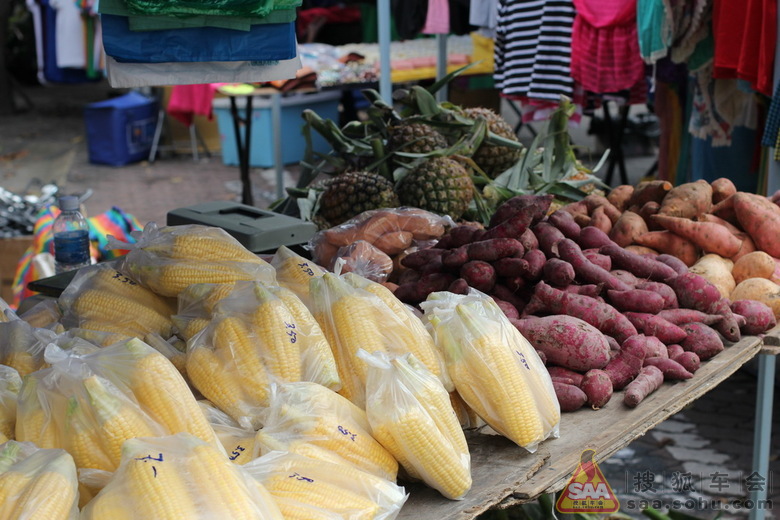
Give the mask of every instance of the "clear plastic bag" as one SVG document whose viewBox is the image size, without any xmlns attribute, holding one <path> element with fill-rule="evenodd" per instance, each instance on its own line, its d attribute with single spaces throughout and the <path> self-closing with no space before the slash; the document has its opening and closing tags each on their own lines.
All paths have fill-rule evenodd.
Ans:
<svg viewBox="0 0 780 520">
<path fill-rule="evenodd" d="M 0 365 L 0 444 L 14 438 L 15 434 L 15 429 L 18 395 L 22 385 L 22 381 L 17 371 L 9 366 Z"/>
<path fill-rule="evenodd" d="M 47 298 L 40 301 L 19 315 L 20 318 L 28 323 L 32 326 L 38 328 L 47 328 L 56 331 L 60 321 L 62 314 L 57 300 L 52 298 Z"/>
<path fill-rule="evenodd" d="M 325 273 L 326 269 L 298 254 L 285 246 L 281 246 L 277 250 L 272 258 L 271 263 L 276 270 L 276 276 L 279 285 L 293 291 L 305 304 L 310 305 L 309 288 L 309 280 L 313 277 L 318 277 Z"/>
<path fill-rule="evenodd" d="M 275 284 L 275 271 L 271 265 L 248 250 L 222 228 L 194 224 L 160 227 L 150 222 L 138 237 L 136 245 L 122 243 L 122 247 L 131 251 L 122 259 L 122 270 L 127 272 L 143 285 L 159 295 L 175 297 L 192 283 L 230 283 L 241 280 L 252 280 Z"/>
<path fill-rule="evenodd" d="M 433 293 L 421 304 L 437 345 L 442 349 L 450 375 L 460 396 L 492 429 L 533 453 L 540 442 L 551 436 L 557 437 L 560 418 L 560 408 L 548 373 L 535 350 L 510 322 L 492 298 L 472 288 L 467 296 L 445 292 Z"/>
<path fill-rule="evenodd" d="M 44 350 L 47 344 L 55 339 L 57 334 L 51 330 L 33 327 L 24 320 L 16 318 L 0 324 L 0 364 L 12 367 L 23 377 L 43 367 L 44 363 Z"/>
<path fill-rule="evenodd" d="M 392 520 L 397 516 L 408 497 L 404 489 L 395 483 L 359 469 L 341 464 L 319 460 L 287 452 L 273 451 L 245 465 L 247 472 L 266 487 L 275 499 L 286 520 Z"/>
<path fill-rule="evenodd" d="M 71 455 L 62 449 L 40 449 L 32 443 L 9 441 L 0 445 L 0 495 L 3 499 L 0 503 L 0 518 L 45 518 L 49 520 L 75 520 L 79 519 L 77 470 Z"/>
<path fill-rule="evenodd" d="M 259 449 L 256 445 L 255 440 L 256 433 L 254 429 L 242 427 L 239 423 L 208 401 L 202 399 L 199 404 L 226 452 L 229 460 L 239 465 L 243 465 L 259 456 Z"/>
<path fill-rule="evenodd" d="M 314 383 L 301 382 L 274 385 L 269 406 L 263 412 L 260 418 L 264 426 L 257 434 L 256 441 L 262 455 L 272 451 L 288 451 L 319 459 L 351 465 L 383 478 L 394 481 L 397 475 L 398 465 L 392 455 L 373 438 L 365 412 L 343 397 L 328 389 Z"/>
<path fill-rule="evenodd" d="M 139 284 L 137 280 L 118 270 L 111 264 L 97 264 L 79 270 L 60 296 L 59 303 L 63 316 L 61 321 L 66 328 L 79 328 L 117 334 L 127 337 L 141 337 L 152 332 L 167 338 L 172 334 L 172 325 L 171 316 L 175 310 L 173 302 L 156 294 Z"/>
<path fill-rule="evenodd" d="M 393 261 L 388 255 L 366 241 L 359 240 L 351 244 L 339 248 L 330 266 L 331 270 L 338 274 L 352 272 L 371 280 L 378 282 L 385 282 L 393 271 Z"/>
<path fill-rule="evenodd" d="M 423 481 L 449 499 L 462 499 L 472 486 L 470 456 L 466 439 L 457 416 L 451 404 L 449 394 L 438 379 L 410 354 L 395 358 L 379 352 L 369 356 L 364 350 L 358 354 L 368 363 L 367 400 L 372 404 L 367 410 L 367 415 L 374 437 L 389 450 L 411 477 Z"/>
<path fill-rule="evenodd" d="M 245 519 L 250 520 L 283 520 L 283 516 L 268 491 L 239 466 L 232 463 L 213 446 L 187 433 L 168 436 L 130 439 L 123 445 L 121 463 L 108 483 L 82 511 L 81 520 L 145 520 L 157 518 L 179 518 L 193 520 Z"/>
</svg>

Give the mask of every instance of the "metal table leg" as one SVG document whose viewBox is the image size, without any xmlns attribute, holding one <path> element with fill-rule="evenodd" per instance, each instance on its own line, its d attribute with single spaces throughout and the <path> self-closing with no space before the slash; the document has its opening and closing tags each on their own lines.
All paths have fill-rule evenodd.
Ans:
<svg viewBox="0 0 780 520">
<path fill-rule="evenodd" d="M 278 200 L 284 197 L 284 170 L 282 146 L 282 118 L 281 93 L 276 92 L 271 95 L 271 113 L 274 148 L 274 162 L 276 174 L 276 196 Z"/>
<path fill-rule="evenodd" d="M 754 430 L 753 471 L 757 478 L 767 479 L 760 482 L 753 480 L 753 489 L 750 494 L 750 498 L 753 503 L 749 518 L 753 520 L 763 520 L 765 516 L 765 510 L 762 506 L 767 500 L 769 481 L 769 457 L 770 453 L 775 372 L 776 356 L 759 353 L 758 360 L 759 365 L 758 370 L 756 413 Z"/>
<path fill-rule="evenodd" d="M 250 174 L 251 127 L 252 119 L 252 104 L 253 96 L 246 96 L 245 117 L 241 117 L 238 111 L 235 96 L 230 96 L 230 101 L 231 115 L 233 120 L 235 137 L 239 164 L 240 177 L 242 184 L 242 195 L 241 202 L 246 205 L 254 206 Z M 242 123 L 245 130 L 243 139 L 240 130 Z"/>
</svg>

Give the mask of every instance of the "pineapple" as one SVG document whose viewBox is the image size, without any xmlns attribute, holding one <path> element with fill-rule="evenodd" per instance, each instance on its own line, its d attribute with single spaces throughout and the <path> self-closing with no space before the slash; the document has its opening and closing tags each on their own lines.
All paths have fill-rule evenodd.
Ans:
<svg viewBox="0 0 780 520">
<path fill-rule="evenodd" d="M 398 184 L 397 190 L 400 201 L 403 205 L 420 208 L 457 219 L 467 210 L 474 195 L 474 187 L 468 171 L 461 163 L 451 157 L 433 157 L 427 159 L 411 170 Z"/>
<path fill-rule="evenodd" d="M 521 158 L 522 150 L 505 146 L 499 146 L 484 142 L 471 156 L 474 161 L 490 178 L 494 178 L 515 164 Z M 473 107 L 462 110 L 465 116 L 472 119 L 483 118 L 487 121 L 489 131 L 498 136 L 517 142 L 518 140 L 511 126 L 499 115 L 487 108 Z"/>
<path fill-rule="evenodd" d="M 319 198 L 319 209 L 316 215 L 328 223 L 328 227 L 338 225 L 367 210 L 399 206 L 399 200 L 393 188 L 393 183 L 376 173 L 359 171 L 342 173 L 328 180 L 323 183 L 324 189 Z"/>
<path fill-rule="evenodd" d="M 419 122 L 411 122 L 403 120 L 388 127 L 389 133 L 389 138 L 388 143 L 391 150 L 419 154 L 428 154 L 434 151 L 447 148 L 448 144 L 444 136 L 427 124 Z"/>
</svg>

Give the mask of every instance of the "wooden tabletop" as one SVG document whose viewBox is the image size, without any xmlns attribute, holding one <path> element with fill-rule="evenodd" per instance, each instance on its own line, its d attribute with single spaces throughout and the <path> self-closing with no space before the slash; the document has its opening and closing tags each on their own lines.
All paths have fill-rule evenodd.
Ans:
<svg viewBox="0 0 780 520">
<path fill-rule="evenodd" d="M 634 409 L 627 408 L 622 402 L 623 392 L 616 393 L 608 404 L 600 410 L 584 408 L 572 413 L 562 413 L 559 438 L 544 441 L 535 453 L 529 453 L 504 438 L 472 432 L 467 433 L 471 454 L 473 487 L 462 501 L 452 501 L 444 498 L 434 490 L 418 484 L 406 484 L 410 496 L 397 518 L 401 519 L 464 520 L 471 519 L 494 507 L 505 507 L 535 500 L 539 495 L 562 490 L 577 467 L 582 453 L 586 448 L 595 450 L 594 461 L 600 463 L 725 380 L 761 351 L 763 344 L 761 338 L 750 336 L 731 346 L 703 364 L 691 380 L 665 384 Z"/>
</svg>

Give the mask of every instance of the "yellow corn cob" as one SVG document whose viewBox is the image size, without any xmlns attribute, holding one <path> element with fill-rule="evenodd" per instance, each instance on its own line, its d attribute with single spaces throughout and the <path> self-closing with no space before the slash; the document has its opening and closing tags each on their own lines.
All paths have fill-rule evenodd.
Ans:
<svg viewBox="0 0 780 520">
<path fill-rule="evenodd" d="M 29 473 L 12 469 L 0 474 L 0 519 L 5 520 L 9 518 L 14 511 L 17 501 L 24 492 L 27 485 L 31 482 L 33 475 Z"/>
<path fill-rule="evenodd" d="M 189 352 L 187 358 L 187 373 L 192 383 L 199 392 L 221 410 L 236 420 L 241 417 L 252 415 L 252 407 L 248 405 L 246 397 L 238 379 L 235 374 L 227 371 L 225 366 L 211 349 L 203 347 L 196 347 Z"/>
<path fill-rule="evenodd" d="M 282 300 L 292 314 L 296 322 L 303 331 L 301 350 L 304 362 L 304 379 L 315 382 L 333 390 L 338 390 L 341 385 L 333 352 L 319 324 L 303 301 L 292 291 L 283 287 L 268 287 L 269 291 Z"/>
<path fill-rule="evenodd" d="M 52 299 L 47 299 L 38 303 L 19 316 L 23 320 L 33 327 L 40 328 L 47 328 L 54 327 L 62 317 L 57 301 Z"/>
<path fill-rule="evenodd" d="M 260 284 L 255 284 L 254 293 L 258 301 L 258 305 L 251 315 L 252 330 L 256 335 L 263 362 L 269 373 L 274 375 L 283 381 L 300 381 L 302 376 L 301 365 L 301 351 L 302 331 L 291 312 L 282 300 L 278 298 Z"/>
<path fill-rule="evenodd" d="M 233 237 L 221 228 L 202 226 L 192 227 L 185 229 L 173 226 L 159 229 L 162 233 L 173 237 L 162 240 L 157 244 L 144 247 L 144 251 L 174 259 L 212 261 L 233 261 L 267 263 L 251 252 L 242 245 Z"/>
<path fill-rule="evenodd" d="M 38 356 L 34 356 L 32 351 L 40 342 L 36 336 L 32 327 L 22 320 L 15 320 L 6 324 L 2 325 L 3 334 L 8 339 L 4 349 L 6 354 L 4 359 L 0 358 L 3 364 L 16 369 L 19 375 L 23 377 L 41 368 L 42 359 L 37 359 Z"/>
<path fill-rule="evenodd" d="M 188 476 L 181 474 L 179 465 L 166 459 L 167 453 L 156 453 L 150 450 L 142 450 L 140 445 L 129 441 L 124 451 L 125 455 L 123 480 L 127 483 L 128 503 L 133 508 L 134 518 L 144 518 L 164 520 L 194 519 L 201 517 L 188 488 Z"/>
<path fill-rule="evenodd" d="M 17 405 L 18 395 L 21 389 L 22 381 L 17 371 L 13 368 L 0 365 L 0 434 L 7 439 L 13 438 L 17 412 Z"/>
<path fill-rule="evenodd" d="M 5 360 L 4 364 L 17 370 L 20 376 L 25 376 L 41 368 L 41 364 L 38 363 L 32 353 L 24 351 L 16 351 L 12 352 L 9 352 Z"/>
<path fill-rule="evenodd" d="M 158 295 L 175 297 L 190 285 L 204 283 L 229 284 L 244 280 L 254 280 L 264 275 L 256 263 L 249 264 L 245 262 L 198 262 L 189 260 L 182 260 L 155 266 L 132 266 L 131 270 L 145 285 Z"/>
<path fill-rule="evenodd" d="M 281 499 L 278 503 L 286 520 L 291 516 L 295 518 L 294 514 L 297 508 L 290 508 L 289 500 L 307 504 L 325 509 L 326 511 L 347 512 L 349 518 L 357 520 L 369 520 L 374 518 L 379 511 L 379 506 L 368 498 L 346 488 L 334 485 L 324 480 L 307 477 L 305 473 L 296 472 L 290 475 L 277 474 L 264 480 L 264 484 L 272 495 Z"/>
<path fill-rule="evenodd" d="M 48 406 L 44 410 L 38 391 L 38 380 L 33 376 L 26 376 L 23 380 L 23 384 L 19 394 L 19 400 L 17 404 L 17 415 L 15 429 L 15 440 L 20 441 L 27 441 L 32 442 L 41 448 L 61 448 L 59 430 Z"/>
<path fill-rule="evenodd" d="M 71 456 L 63 451 L 62 454 L 53 459 L 35 475 L 29 483 L 14 507 L 14 511 L 8 516 L 8 520 L 46 519 L 55 520 L 67 520 L 76 505 L 78 483 L 75 465 Z"/>
<path fill-rule="evenodd" d="M 113 294 L 107 290 L 87 289 L 76 296 L 72 304 L 71 310 L 82 320 L 88 320 L 126 328 L 130 331 L 153 331 L 167 338 L 171 334 L 172 324 L 169 315 L 164 315 L 149 307 L 143 302 Z"/>
<path fill-rule="evenodd" d="M 138 437 L 152 437 L 162 434 L 161 428 L 150 420 L 134 402 L 128 400 L 119 390 L 112 390 L 95 375 L 87 377 L 83 381 L 84 387 L 89 395 L 90 401 L 101 430 L 99 436 L 110 459 L 117 467 L 120 463 L 122 445 L 126 440 Z"/>
<path fill-rule="evenodd" d="M 143 332 L 139 330 L 130 330 L 123 327 L 115 326 L 105 323 L 88 320 L 83 322 L 80 327 L 70 329 L 69 331 L 72 335 L 83 339 L 97 346 L 103 347 L 108 346 L 125 341 L 137 334 L 142 334 Z"/>
<path fill-rule="evenodd" d="M 79 510 L 83 509 L 95 496 L 99 490 L 92 489 L 83 483 L 79 481 L 78 488 L 78 494 L 79 498 L 78 503 Z"/>
<path fill-rule="evenodd" d="M 89 284 L 91 288 L 109 292 L 121 298 L 125 298 L 139 303 L 163 316 L 170 317 L 175 311 L 174 302 L 161 297 L 144 287 L 131 277 L 112 268 L 99 264 L 89 278 Z"/>
<path fill-rule="evenodd" d="M 184 470 L 193 483 L 209 483 L 200 487 L 196 490 L 203 503 L 208 505 L 214 518 L 229 518 L 235 520 L 254 520 L 258 518 L 257 512 L 259 508 L 253 497 L 258 496 L 253 488 L 248 488 L 249 481 L 243 478 L 238 469 L 223 455 L 210 445 L 199 443 L 192 447 L 191 453 L 184 462 Z"/>
<path fill-rule="evenodd" d="M 215 427 L 219 439 L 228 456 L 229 460 L 236 464 L 241 465 L 245 464 L 255 458 L 255 431 L 246 431 L 243 436 L 238 433 L 243 431 L 235 428 L 231 428 L 229 432 L 227 428 L 223 429 Z"/>
<path fill-rule="evenodd" d="M 327 271 L 312 261 L 305 258 L 297 254 L 285 246 L 281 246 L 277 250 L 271 263 L 276 269 L 277 279 L 280 285 L 291 290 L 303 299 L 308 299 L 309 295 L 309 282 L 312 277 L 319 277 L 326 273 Z"/>
<path fill-rule="evenodd" d="M 89 418 L 85 417 L 85 413 L 74 396 L 68 399 L 68 408 L 66 413 L 64 447 L 73 457 L 77 467 L 95 469 L 113 472 L 117 467 L 105 452 L 98 436 L 99 432 L 89 424 Z"/>
<path fill-rule="evenodd" d="M 192 317 L 173 315 L 172 319 L 178 331 L 178 335 L 185 341 L 188 341 L 204 329 L 210 324 L 211 320 L 210 318 L 200 317 Z"/>
<path fill-rule="evenodd" d="M 208 314 L 211 314 L 216 304 L 231 294 L 235 288 L 235 284 L 219 284 L 204 283 L 190 285 L 178 295 L 178 306 L 179 312 L 190 311 L 185 314 L 191 313 L 195 309 L 204 311 Z"/>
<path fill-rule="evenodd" d="M 0 432 L 0 444 L 2 444 L 10 440 L 9 437 L 4 434 Z"/>
<path fill-rule="evenodd" d="M 134 505 L 130 504 L 127 496 L 123 489 L 107 489 L 102 491 L 83 507 L 82 516 L 83 520 L 132 520 L 136 518 L 135 514 Z"/>
<path fill-rule="evenodd" d="M 10 313 L 14 312 L 9 305 L 4 299 L 0 298 L 0 323 L 4 323 L 10 321 L 11 318 L 9 316 L 6 312 Z"/>
<path fill-rule="evenodd" d="M 267 372 L 259 351 L 258 338 L 252 334 L 241 318 L 230 316 L 219 320 L 214 329 L 214 344 L 217 354 L 225 365 L 234 364 L 237 370 L 238 380 L 246 395 L 253 400 L 256 405 L 264 406 L 268 403 L 269 391 L 269 381 Z"/>
<path fill-rule="evenodd" d="M 166 427 L 170 433 L 188 432 L 208 443 L 219 444 L 214 431 L 206 419 L 189 387 L 177 369 L 161 354 L 140 340 L 134 339 L 124 344 L 127 349 L 137 361 L 131 373 L 131 390 L 141 406 L 145 407 L 154 419 Z"/>
</svg>

